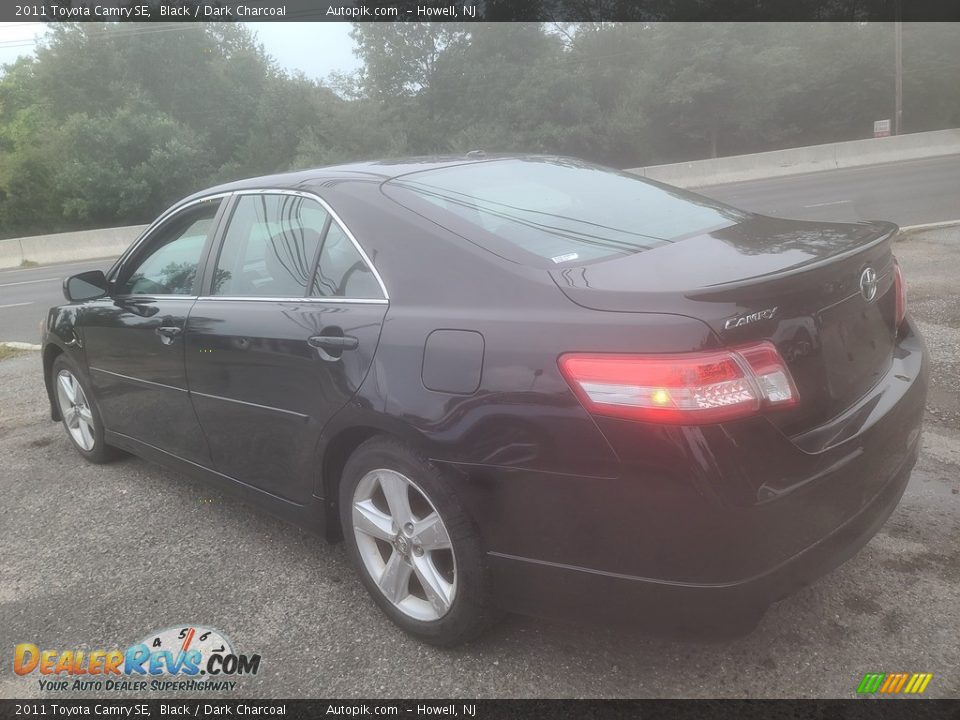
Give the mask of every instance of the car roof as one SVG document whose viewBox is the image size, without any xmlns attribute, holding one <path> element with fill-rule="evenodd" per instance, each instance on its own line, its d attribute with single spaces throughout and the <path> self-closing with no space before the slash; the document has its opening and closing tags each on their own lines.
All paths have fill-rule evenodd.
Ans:
<svg viewBox="0 0 960 720">
<path fill-rule="evenodd" d="M 271 189 L 308 189 L 319 186 L 328 181 L 354 179 L 382 182 L 411 173 L 458 165 L 474 164 L 492 160 L 517 159 L 535 156 L 527 154 L 471 154 L 464 155 L 425 156 L 355 162 L 250 178 L 219 185 L 202 190 L 184 199 L 186 202 L 209 195 L 256 188 Z"/>
</svg>

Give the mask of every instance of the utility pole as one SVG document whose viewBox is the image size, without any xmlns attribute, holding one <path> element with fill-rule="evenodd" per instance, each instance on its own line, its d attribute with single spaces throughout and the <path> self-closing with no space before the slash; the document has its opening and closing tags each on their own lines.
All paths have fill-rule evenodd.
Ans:
<svg viewBox="0 0 960 720">
<path fill-rule="evenodd" d="M 896 0 L 895 5 L 895 21 L 894 25 L 895 35 L 895 98 L 894 135 L 898 135 L 901 133 L 902 121 L 902 37 L 901 0 Z"/>
</svg>

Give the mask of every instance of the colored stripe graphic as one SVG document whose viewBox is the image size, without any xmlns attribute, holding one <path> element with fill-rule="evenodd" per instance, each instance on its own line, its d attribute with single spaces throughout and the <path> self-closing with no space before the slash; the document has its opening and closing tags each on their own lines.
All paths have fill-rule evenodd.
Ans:
<svg viewBox="0 0 960 720">
<path fill-rule="evenodd" d="M 890 686 L 886 691 L 887 693 L 892 694 L 899 693 L 909 677 L 909 674 L 905 673 L 896 673 L 891 676 L 892 680 Z"/>
<path fill-rule="evenodd" d="M 913 692 L 918 694 L 923 693 L 933 677 L 933 673 L 925 673 L 920 675 L 923 679 L 921 683 L 915 688 Z"/>
<path fill-rule="evenodd" d="M 877 692 L 886 675 L 882 673 L 867 673 L 864 677 L 857 689 L 857 693 L 866 694 L 871 694 Z"/>
<path fill-rule="evenodd" d="M 859 694 L 898 694 L 902 692 L 906 694 L 922 694 L 933 677 L 933 673 L 866 673 L 855 691 Z"/>
</svg>

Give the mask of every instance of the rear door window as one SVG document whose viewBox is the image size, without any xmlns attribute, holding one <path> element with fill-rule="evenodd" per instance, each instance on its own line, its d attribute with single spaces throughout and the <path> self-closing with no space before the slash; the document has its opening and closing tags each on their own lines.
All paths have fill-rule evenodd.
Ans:
<svg viewBox="0 0 960 720">
<path fill-rule="evenodd" d="M 310 198 L 289 194 L 258 193 L 239 196 L 233 209 L 217 262 L 212 289 L 212 295 L 252 297 L 305 297 L 311 279 L 322 237 L 330 218 L 329 213 L 316 201 Z"/>
</svg>

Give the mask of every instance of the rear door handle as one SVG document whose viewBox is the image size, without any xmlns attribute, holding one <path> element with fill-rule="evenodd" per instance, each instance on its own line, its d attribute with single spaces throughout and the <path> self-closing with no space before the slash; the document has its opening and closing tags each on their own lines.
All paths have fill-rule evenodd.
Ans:
<svg viewBox="0 0 960 720">
<path fill-rule="evenodd" d="M 308 338 L 308 344 L 314 348 L 328 350 L 335 350 L 339 351 L 356 349 L 360 343 L 355 336 L 317 335 Z"/>
</svg>

